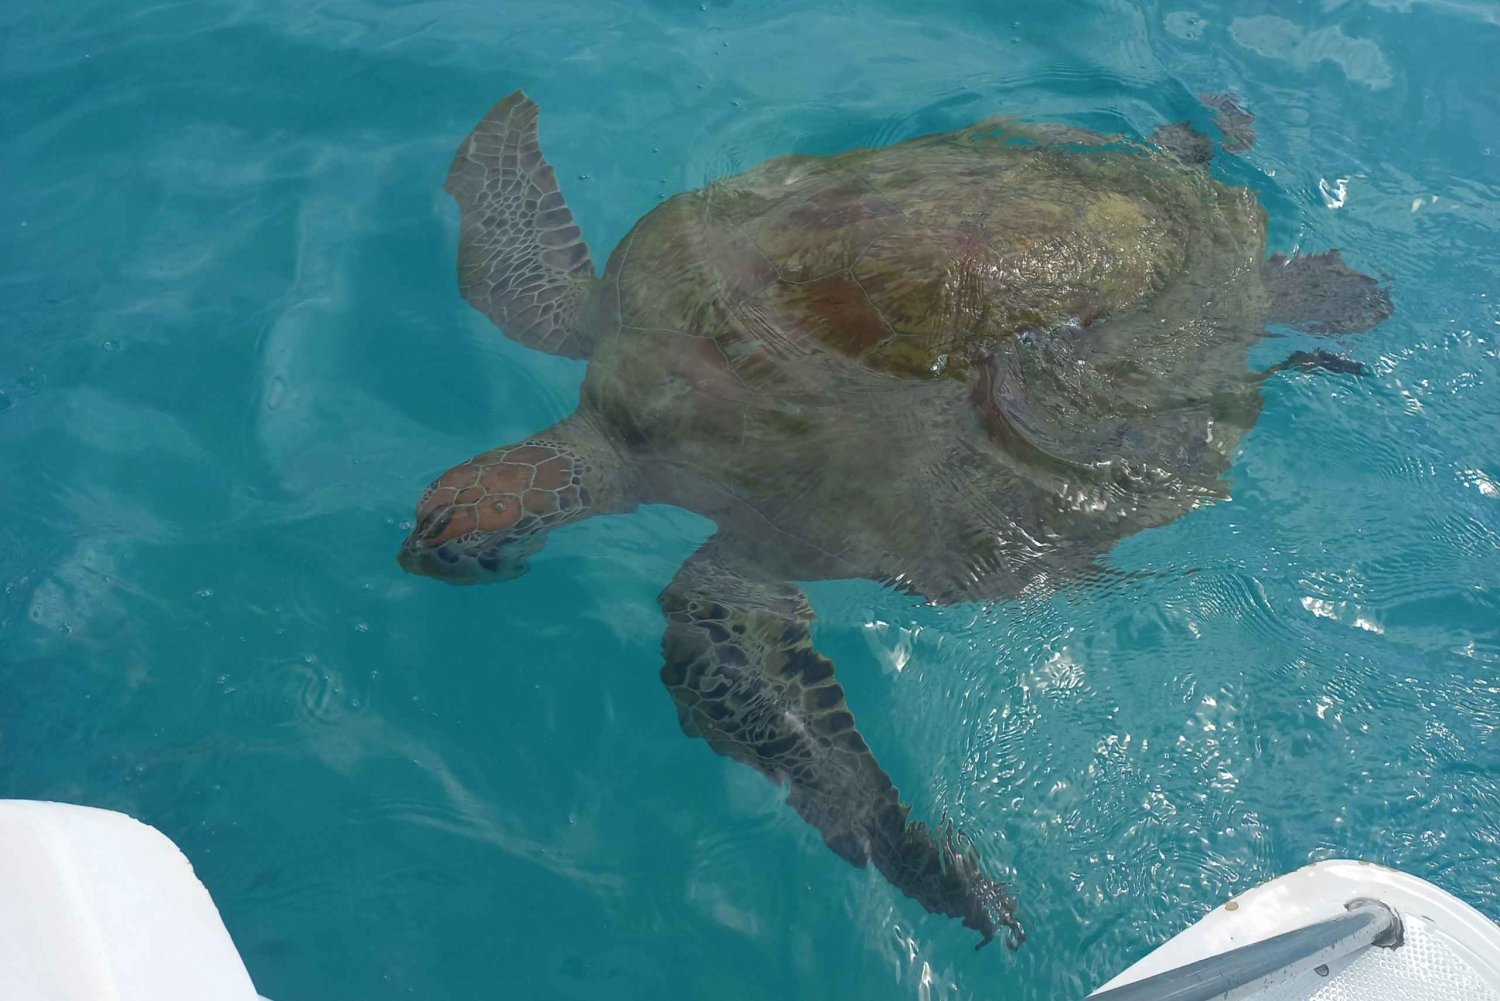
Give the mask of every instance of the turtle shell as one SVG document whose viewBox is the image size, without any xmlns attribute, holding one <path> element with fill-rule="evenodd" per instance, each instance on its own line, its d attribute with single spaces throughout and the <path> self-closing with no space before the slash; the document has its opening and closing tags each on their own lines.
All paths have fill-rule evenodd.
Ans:
<svg viewBox="0 0 1500 1001">
<path fill-rule="evenodd" d="M 930 377 L 961 373 L 997 342 L 1020 331 L 1091 324 L 1149 303 L 1170 281 L 1194 269 L 1236 267 L 1261 259 L 1265 232 L 1254 200 L 1169 155 L 1122 142 L 1095 147 L 1035 141 L 1036 133 L 1016 128 L 950 134 L 828 157 L 788 155 L 668 201 L 642 219 L 614 253 L 603 276 L 617 298 L 621 332 L 650 330 L 710 339 L 738 373 L 785 372 L 789 362 L 813 353 L 857 360 L 867 369 L 900 377 Z M 1219 231 L 1204 254 L 1203 230 Z"/>
</svg>

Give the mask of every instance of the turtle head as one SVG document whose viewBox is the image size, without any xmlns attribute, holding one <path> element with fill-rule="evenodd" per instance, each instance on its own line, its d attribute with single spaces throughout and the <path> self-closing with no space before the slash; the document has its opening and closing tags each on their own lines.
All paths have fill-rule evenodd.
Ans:
<svg viewBox="0 0 1500 1001">
<path fill-rule="evenodd" d="M 547 531 L 598 512 L 588 483 L 593 469 L 582 449 L 570 442 L 541 437 L 486 452 L 447 471 L 426 489 L 417 506 L 414 527 L 397 556 L 404 569 L 456 583 L 478 583 L 516 578 L 526 571 L 528 558 L 542 547 Z"/>
</svg>

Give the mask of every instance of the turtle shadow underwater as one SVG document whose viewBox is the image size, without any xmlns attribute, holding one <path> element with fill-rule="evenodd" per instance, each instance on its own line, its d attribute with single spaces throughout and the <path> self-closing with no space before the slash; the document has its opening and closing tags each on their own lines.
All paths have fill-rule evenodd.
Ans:
<svg viewBox="0 0 1500 1001">
<path fill-rule="evenodd" d="M 714 519 L 718 531 L 686 561 L 659 598 L 666 623 L 661 674 L 686 734 L 790 787 L 788 802 L 850 864 L 871 865 L 928 911 L 957 918 L 990 942 L 1003 928 L 1012 947 L 1024 939 L 1014 903 L 960 832 L 914 819 L 857 728 L 832 663 L 812 646 L 810 602 L 793 581 L 870 578 L 938 603 L 1008 600 L 1029 589 L 1076 586 L 1110 572 L 1098 562 L 1118 540 L 1223 497 L 1235 446 L 1261 414 L 1263 382 L 1290 366 L 1358 376 L 1360 366 L 1330 351 L 1299 352 L 1266 371 L 1251 370 L 1248 353 L 1276 323 L 1326 335 L 1367 330 L 1391 314 L 1389 295 L 1332 251 L 1304 257 L 1266 256 L 1266 215 L 1252 191 L 1213 179 L 1211 139 L 1182 124 L 1165 125 L 1144 141 L 1006 119 L 830 157 L 789 155 L 668 200 L 637 222 L 599 273 L 539 145 L 537 106 L 518 91 L 496 104 L 458 148 L 445 187 L 460 204 L 459 284 L 463 295 L 509 337 L 533 349 L 589 361 L 576 413 L 530 439 L 486 452 L 448 470 L 424 492 L 399 558 L 405 569 L 462 584 L 516 578 L 550 531 L 598 514 L 669 503 Z M 1227 153 L 1249 147 L 1254 119 L 1230 98 L 1212 96 Z"/>
</svg>

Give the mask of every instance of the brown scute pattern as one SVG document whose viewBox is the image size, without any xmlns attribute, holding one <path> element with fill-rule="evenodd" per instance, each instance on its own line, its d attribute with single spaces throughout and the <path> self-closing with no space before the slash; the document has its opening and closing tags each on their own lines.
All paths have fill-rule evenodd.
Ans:
<svg viewBox="0 0 1500 1001">
<path fill-rule="evenodd" d="M 580 454 L 567 443 L 532 438 L 525 443 L 485 453 L 447 471 L 424 492 L 418 504 L 414 540 L 430 550 L 453 540 L 466 541 L 470 536 L 508 534 L 513 538 L 535 534 L 587 514 L 591 499 L 584 484 L 593 469 Z"/>
<path fill-rule="evenodd" d="M 1059 145 L 1055 131 L 1076 144 L 1075 130 L 1027 127 L 1018 133 L 1031 144 L 1011 147 L 1003 137 L 946 136 L 828 158 L 785 157 L 668 201 L 641 220 L 611 258 L 603 284 L 618 291 L 620 322 L 640 355 L 640 331 L 675 331 L 712 340 L 730 369 L 749 386 L 787 386 L 787 369 L 811 354 L 856 359 L 868 370 L 906 378 L 958 377 L 995 345 L 1015 333 L 1079 320 L 1086 325 L 1133 308 L 1158 292 L 1184 268 L 1193 215 L 1178 208 L 1202 201 L 1211 183 L 1207 175 L 1143 147 L 1088 153 Z"/>
<path fill-rule="evenodd" d="M 515 493 L 525 488 L 531 481 L 525 465 L 495 465 L 484 469 L 481 474 L 480 483 L 486 491 L 497 494 L 508 493 Z"/>
<path fill-rule="evenodd" d="M 523 508 L 528 514 L 545 516 L 554 513 L 560 509 L 561 505 L 559 493 L 553 490 L 532 489 L 525 492 L 521 499 Z"/>
<path fill-rule="evenodd" d="M 892 884 L 931 912 L 956 917 L 991 941 L 1000 925 L 1010 930 L 1009 943 L 1019 945 L 1023 937 L 1010 897 L 982 873 L 977 853 L 949 829 L 940 832 L 907 820 L 909 811 L 856 728 L 830 661 L 813 649 L 810 628 L 812 613 L 804 594 L 790 584 L 763 582 L 720 562 L 712 541 L 687 562 L 659 599 L 667 621 L 661 677 L 674 699 L 684 733 L 704 739 L 718 753 L 754 767 L 774 782 L 791 785 L 788 802 L 817 829 L 831 849 L 856 866 L 874 865 Z"/>
<path fill-rule="evenodd" d="M 554 458 L 555 454 L 550 447 L 528 444 L 524 444 L 503 450 L 507 461 L 532 465 L 536 465 Z"/>
<path fill-rule="evenodd" d="M 857 356 L 895 334 L 870 302 L 863 289 L 846 275 L 834 275 L 808 284 L 797 290 L 804 295 L 809 317 L 824 329 L 813 333 L 821 341 L 848 355 Z"/>
<path fill-rule="evenodd" d="M 578 329 L 579 304 L 595 271 L 589 252 L 559 190 L 553 168 L 545 160 L 539 147 L 537 106 L 519 90 L 498 103 L 461 144 L 450 169 L 445 188 L 460 205 L 461 227 L 458 267 L 460 289 L 465 298 L 514 340 L 532 348 L 575 358 L 587 357 L 592 351 L 592 334 Z"/>
<path fill-rule="evenodd" d="M 808 173 L 820 183 L 799 197 L 788 193 L 770 210 L 744 223 L 744 232 L 766 258 L 775 264 L 782 280 L 792 282 L 814 280 L 850 268 L 873 240 L 904 229 L 908 222 L 898 207 L 880 196 L 868 183 L 856 178 L 839 181 L 824 178 L 823 173 Z"/>
<path fill-rule="evenodd" d="M 537 465 L 533 479 L 533 483 L 536 487 L 548 490 L 554 490 L 564 485 L 571 474 L 572 463 L 565 456 L 558 456 L 542 462 Z"/>
<path fill-rule="evenodd" d="M 618 292 L 619 321 L 625 328 L 711 330 L 722 305 L 751 296 L 780 279 L 778 273 L 750 241 L 735 237 L 725 238 L 717 214 L 724 206 L 710 195 L 695 193 L 672 198 L 642 219 L 611 256 L 604 283 Z M 632 253 L 636 246 L 647 248 L 640 255 Z"/>
</svg>

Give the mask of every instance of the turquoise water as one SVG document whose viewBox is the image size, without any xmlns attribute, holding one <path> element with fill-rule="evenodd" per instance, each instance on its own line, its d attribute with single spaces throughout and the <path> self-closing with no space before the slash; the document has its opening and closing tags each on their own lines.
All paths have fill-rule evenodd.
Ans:
<svg viewBox="0 0 1500 1001">
<path fill-rule="evenodd" d="M 1060 998 L 1079 995 L 1228 896 L 1313 859 L 1351 855 L 1409 869 L 1500 918 L 1500 105 L 1492 85 L 1500 15 L 1486 0 L 1183 4 L 647 3 L 217 3 L 57 5 L 17 0 L 0 12 L 0 795 L 66 800 L 130 811 L 176 839 L 211 889 L 261 991 L 277 1001 L 402 998 Z M 660 682 L 658 591 L 711 529 L 707 520 L 659 507 L 561 532 L 518 582 L 463 590 L 401 573 L 393 558 L 420 487 L 453 462 L 547 426 L 573 409 L 583 366 L 505 341 L 454 289 L 455 209 L 440 189 L 453 148 L 494 100 L 523 85 L 543 108 L 542 140 L 598 258 L 659 198 L 779 155 L 887 143 L 1005 111 L 1144 135 L 1165 120 L 1208 121 L 1193 95 L 1230 89 L 1259 115 L 1257 147 L 1219 171 L 1261 194 L 1276 249 L 1344 247 L 1351 265 L 1390 276 L 1396 316 L 1341 346 L 1372 370 L 1362 382 L 1307 373 L 1278 377 L 1232 472 L 1235 499 L 1122 543 L 1111 562 L 1147 574 L 1124 586 L 1013 603 L 935 608 L 861 582 L 812 584 L 818 646 L 836 661 L 864 733 L 919 814 L 959 820 L 1018 895 L 1032 938 L 1020 952 L 970 951 L 975 937 L 831 855 L 763 780 L 682 736 Z M 1281 339 L 1256 352 L 1268 364 L 1303 341 Z"/>
</svg>

